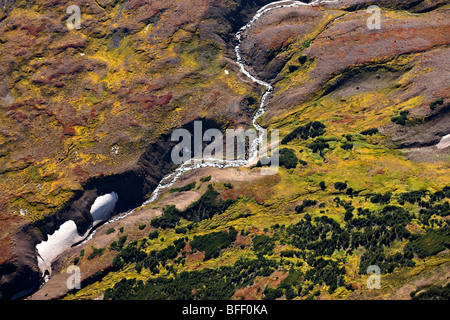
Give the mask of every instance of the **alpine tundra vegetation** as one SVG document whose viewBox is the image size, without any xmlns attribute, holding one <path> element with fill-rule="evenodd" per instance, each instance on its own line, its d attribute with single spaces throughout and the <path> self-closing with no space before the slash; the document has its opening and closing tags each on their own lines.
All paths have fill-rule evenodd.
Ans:
<svg viewBox="0 0 450 320">
<path fill-rule="evenodd" d="M 450 267 L 450 80 L 449 63 L 450 6 L 447 0 L 320 0 L 310 1 L 234 0 L 150 0 L 0 0 L 0 299 L 181 299 L 286 300 L 403 299 L 449 299 Z M 279 139 L 268 140 L 268 158 L 256 156 L 257 145 L 248 140 L 247 154 L 256 158 L 239 161 L 208 160 L 195 165 L 174 163 L 170 157 L 177 142 L 171 138 L 176 129 L 188 130 L 195 145 L 195 123 L 202 123 L 201 133 L 253 128 L 260 143 L 264 132 L 279 132 Z M 186 306 L 186 314 L 215 315 L 215 307 Z M 279 166 L 269 174 L 260 174 L 273 167 L 273 156 L 278 155 Z M 234 313 L 242 313 L 245 306 L 232 305 Z M 67 285 L 74 278 L 80 286 Z"/>
</svg>

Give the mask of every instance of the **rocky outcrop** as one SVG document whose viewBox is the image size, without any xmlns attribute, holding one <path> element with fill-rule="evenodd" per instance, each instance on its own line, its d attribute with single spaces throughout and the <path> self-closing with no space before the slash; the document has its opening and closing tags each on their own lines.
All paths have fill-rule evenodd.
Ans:
<svg viewBox="0 0 450 320">
<path fill-rule="evenodd" d="M 18 299 L 31 293 L 38 288 L 41 277 L 37 264 L 37 260 L 35 250 L 35 245 L 41 240 L 42 236 L 32 224 L 27 224 L 15 229 L 16 233 L 11 238 L 11 255 L 9 259 L 1 264 L 0 271 L 0 299 Z"/>
<path fill-rule="evenodd" d="M 400 148 L 418 148 L 437 145 L 445 135 L 450 134 L 450 128 L 448 124 L 450 123 L 450 105 L 448 104 L 441 108 L 430 116 L 425 118 L 422 123 L 411 123 L 403 127 L 393 129 L 393 135 L 391 139 L 394 144 Z"/>
</svg>

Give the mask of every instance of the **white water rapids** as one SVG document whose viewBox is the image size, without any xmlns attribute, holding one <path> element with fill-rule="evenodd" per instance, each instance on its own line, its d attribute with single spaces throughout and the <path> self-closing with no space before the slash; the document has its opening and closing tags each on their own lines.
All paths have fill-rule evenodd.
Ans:
<svg viewBox="0 0 450 320">
<path fill-rule="evenodd" d="M 212 158 L 202 159 L 200 163 L 191 159 L 185 162 L 181 165 L 172 173 L 166 176 L 161 180 L 149 199 L 142 204 L 142 206 L 152 203 L 157 199 L 161 191 L 172 186 L 178 179 L 185 172 L 199 168 L 210 167 L 224 168 L 231 167 L 239 167 L 244 166 L 255 160 L 258 154 L 258 148 L 262 145 L 265 129 L 260 126 L 257 121 L 265 112 L 265 104 L 268 97 L 273 92 L 273 88 L 271 84 L 255 77 L 249 73 L 245 66 L 240 53 L 240 49 L 242 37 L 242 33 L 248 29 L 260 18 L 267 12 L 281 8 L 291 8 L 295 7 L 317 5 L 317 4 L 338 2 L 338 0 L 317 0 L 310 3 L 305 3 L 298 1 L 276 1 L 268 4 L 259 9 L 251 20 L 237 32 L 236 36 L 238 43 L 235 48 L 236 58 L 236 62 L 239 67 L 241 72 L 254 82 L 264 87 L 265 91 L 261 99 L 260 105 L 252 120 L 252 124 L 258 132 L 257 137 L 251 142 L 249 152 L 249 158 L 246 160 L 225 160 Z M 36 247 L 39 268 L 43 274 L 46 270 L 51 273 L 51 264 L 56 258 L 60 254 L 73 245 L 83 240 L 80 245 L 90 240 L 96 231 L 91 229 L 96 225 L 103 222 L 106 224 L 123 218 L 134 212 L 137 208 L 131 210 L 123 214 L 110 219 L 110 215 L 114 210 L 115 205 L 118 200 L 117 194 L 113 191 L 112 193 L 98 197 L 92 206 L 91 211 L 94 221 L 92 228 L 82 235 L 78 234 L 75 222 L 71 220 L 65 222 L 52 235 L 48 235 L 48 240 L 39 243 Z"/>
</svg>

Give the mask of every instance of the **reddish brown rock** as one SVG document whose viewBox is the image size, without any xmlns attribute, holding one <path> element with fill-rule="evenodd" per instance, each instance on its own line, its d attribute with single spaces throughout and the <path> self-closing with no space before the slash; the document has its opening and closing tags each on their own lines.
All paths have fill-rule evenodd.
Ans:
<svg viewBox="0 0 450 320">
<path fill-rule="evenodd" d="M 369 15 L 364 11 L 352 12 L 337 20 L 333 23 L 316 38 L 311 46 L 302 52 L 303 54 L 314 60 L 317 65 L 308 73 L 311 81 L 299 87 L 293 86 L 279 95 L 275 94 L 274 98 L 270 100 L 270 105 L 266 120 L 293 106 L 310 99 L 312 95 L 317 93 L 321 86 L 334 76 L 344 72 L 350 68 L 389 60 L 400 55 L 426 51 L 436 47 L 448 45 L 448 35 L 450 28 L 447 9 L 431 13 L 426 13 L 416 16 L 405 13 L 387 13 L 382 16 L 382 30 L 370 30 L 365 26 Z"/>
</svg>

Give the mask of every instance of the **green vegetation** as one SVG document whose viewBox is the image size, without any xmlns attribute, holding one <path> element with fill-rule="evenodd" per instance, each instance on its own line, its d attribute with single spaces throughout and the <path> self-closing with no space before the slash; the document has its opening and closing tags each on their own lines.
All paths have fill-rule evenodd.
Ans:
<svg viewBox="0 0 450 320">
<path fill-rule="evenodd" d="M 210 218 L 216 214 L 220 214 L 226 210 L 234 201 L 230 199 L 226 200 L 217 200 L 219 194 L 213 187 L 211 183 L 208 187 L 206 192 L 196 201 L 190 205 L 183 211 L 176 209 L 175 205 L 166 206 L 163 211 L 163 215 L 162 216 L 151 221 L 151 225 L 156 228 L 175 228 L 179 223 L 182 217 L 190 221 L 199 221 Z"/>
<path fill-rule="evenodd" d="M 204 260 L 208 260 L 212 258 L 218 257 L 221 249 L 228 247 L 236 240 L 237 232 L 234 228 L 230 228 L 228 232 L 224 231 L 215 232 L 204 235 L 198 236 L 194 236 L 193 240 L 190 243 L 192 249 L 196 249 L 200 251 L 205 251 L 205 255 Z"/>
<path fill-rule="evenodd" d="M 139 273 L 143 268 L 147 268 L 153 273 L 159 273 L 159 266 L 164 266 L 168 260 L 173 260 L 185 246 L 185 239 L 181 238 L 176 240 L 169 246 L 159 251 L 152 250 L 148 255 L 141 247 L 145 246 L 146 241 L 141 242 L 139 246 L 137 241 L 129 243 L 126 247 L 122 248 L 113 261 L 113 266 L 115 270 L 120 270 L 126 265 L 132 263 L 136 263 L 135 268 Z"/>
<path fill-rule="evenodd" d="M 370 265 L 377 265 L 383 273 L 389 273 L 393 272 L 396 267 L 405 267 L 403 266 L 411 267 L 416 264 L 412 261 L 413 255 L 410 253 L 397 253 L 394 255 L 387 257 L 382 251 L 378 250 L 376 251 L 368 251 L 361 256 L 360 269 L 360 273 L 362 274 L 366 273 L 367 269 Z"/>
<path fill-rule="evenodd" d="M 417 254 L 419 258 L 424 258 L 428 256 L 434 255 L 442 251 L 447 247 L 450 247 L 450 228 L 448 225 L 444 227 L 436 230 L 430 230 L 425 234 L 417 237 L 417 239 L 407 244 L 405 250 L 412 252 Z"/>
<path fill-rule="evenodd" d="M 343 190 L 347 189 L 348 186 L 347 183 L 343 182 L 337 182 L 334 184 L 334 188 L 342 192 Z"/>
<path fill-rule="evenodd" d="M 449 300 L 450 298 L 450 282 L 445 286 L 432 286 L 424 289 L 412 291 L 410 295 L 413 300 Z"/>
<path fill-rule="evenodd" d="M 299 163 L 304 166 L 307 166 L 307 162 L 298 158 L 295 153 L 295 150 L 288 148 L 284 148 L 278 151 L 279 158 L 279 165 L 286 168 L 287 169 L 292 169 L 296 168 L 298 163 Z M 271 165 L 271 161 L 265 157 L 261 158 L 263 159 L 258 160 L 257 165 L 256 163 L 255 167 L 262 167 L 264 162 L 264 166 L 268 166 Z M 264 159 L 263 161 L 261 160 Z"/>
<path fill-rule="evenodd" d="M 435 110 L 437 106 L 442 105 L 443 105 L 444 101 L 444 99 L 443 98 L 439 98 L 435 100 L 429 104 L 429 106 L 431 110 Z"/>
<path fill-rule="evenodd" d="M 207 176 L 199 179 L 201 180 L 199 181 L 204 182 L 209 182 L 211 180 L 211 176 Z"/>
<path fill-rule="evenodd" d="M 283 295 L 283 291 L 281 288 L 277 288 L 273 289 L 267 286 L 263 292 L 265 301 L 266 300 L 274 300 L 281 297 Z"/>
<path fill-rule="evenodd" d="M 100 249 L 93 247 L 92 246 L 92 250 L 93 250 L 91 254 L 86 258 L 89 260 L 91 260 L 98 256 L 99 256 L 104 252 L 105 248 L 98 248 Z"/>
<path fill-rule="evenodd" d="M 376 194 L 371 197 L 370 200 L 373 203 L 377 203 L 386 204 L 390 202 L 392 195 L 392 193 L 391 192 L 387 192 L 384 194 Z"/>
<path fill-rule="evenodd" d="M 413 218 L 402 207 L 387 206 L 378 213 L 365 210 L 358 210 L 358 217 L 347 219 L 347 224 L 345 229 L 341 228 L 339 224 L 334 220 L 326 216 L 317 217 L 313 219 L 308 215 L 295 225 L 289 226 L 286 230 L 287 234 L 291 240 L 291 244 L 302 250 L 308 250 L 301 253 L 306 259 L 309 265 L 314 265 L 314 257 L 330 256 L 337 250 L 345 250 L 350 251 L 362 246 L 368 251 L 361 257 L 360 272 L 364 273 L 367 267 L 372 264 L 378 264 L 383 272 L 391 272 L 396 265 L 410 265 L 414 263 L 411 260 L 412 256 L 409 251 L 400 256 L 387 257 L 383 255 L 384 246 L 388 246 L 395 240 L 408 239 L 411 235 L 405 228 L 406 224 Z M 350 212 L 355 209 L 347 204 Z M 358 230 L 364 229 L 364 233 Z"/>
<path fill-rule="evenodd" d="M 348 151 L 348 150 L 352 150 L 354 145 L 351 143 L 350 143 L 346 142 L 348 143 L 343 143 L 341 146 L 342 149 Z"/>
<path fill-rule="evenodd" d="M 308 145 L 307 147 L 312 150 L 313 153 L 319 153 L 322 158 L 324 155 L 324 150 L 330 148 L 330 146 L 327 142 L 320 140 L 315 140 L 315 141 Z"/>
<path fill-rule="evenodd" d="M 299 69 L 299 66 L 295 65 L 290 65 L 289 64 L 288 69 L 290 73 L 294 72 Z"/>
<path fill-rule="evenodd" d="M 287 135 L 281 140 L 281 144 L 286 144 L 295 139 L 300 138 L 304 140 L 306 140 L 309 138 L 314 138 L 323 135 L 325 132 L 325 125 L 322 123 L 318 121 L 312 121 L 314 122 L 310 122 L 303 126 L 300 126 L 295 129 Z"/>
<path fill-rule="evenodd" d="M 145 252 L 137 248 L 135 243 L 132 242 L 125 247 L 120 252 L 113 260 L 113 265 L 114 269 L 119 270 L 126 264 L 128 263 L 135 262 L 142 260 L 147 256 Z"/>
<path fill-rule="evenodd" d="M 161 217 L 153 219 L 151 222 L 151 226 L 157 228 L 175 228 L 179 222 L 181 218 L 181 214 L 179 210 L 177 209 L 176 209 L 175 205 L 169 205 L 171 206 L 166 206 L 163 210 L 163 214 Z"/>
<path fill-rule="evenodd" d="M 367 135 L 371 136 L 378 133 L 379 132 L 378 128 L 373 128 L 365 130 L 359 133 L 362 135 Z"/>
<path fill-rule="evenodd" d="M 34 165 L 32 165 L 28 167 L 29 177 L 30 175 L 31 180 L 37 183 L 51 182 L 52 181 L 56 178 L 57 174 L 55 173 L 53 173 L 49 175 L 42 176 L 39 171 L 38 167 Z"/>
<path fill-rule="evenodd" d="M 401 111 L 399 116 L 395 116 L 391 118 L 391 121 L 397 124 L 404 126 L 406 123 L 407 118 L 409 114 L 409 111 L 405 110 L 407 111 Z"/>
<path fill-rule="evenodd" d="M 306 48 L 310 47 L 314 40 L 312 39 L 308 40 L 307 40 L 303 42 L 301 46 L 306 49 Z"/>
<path fill-rule="evenodd" d="M 179 234 L 183 234 L 187 233 L 188 229 L 185 227 L 176 227 L 175 230 L 176 233 Z"/>
<path fill-rule="evenodd" d="M 116 243 L 116 241 L 113 241 L 110 245 L 110 250 L 120 251 L 123 247 L 127 239 L 127 236 L 121 236 Z"/>
<path fill-rule="evenodd" d="M 284 296 L 288 299 L 314 299 L 320 293 L 334 294 L 339 287 L 347 293 L 355 290 L 352 284 L 346 282 L 346 275 L 350 271 L 345 261 L 356 252 L 360 252 L 356 272 L 365 274 L 369 265 L 378 265 L 384 274 L 394 272 L 399 268 L 415 266 L 418 258 L 434 255 L 450 246 L 449 223 L 444 221 L 439 228 L 430 228 L 423 234 L 413 234 L 406 227 L 419 218 L 431 225 L 436 217 L 449 215 L 450 204 L 445 200 L 450 194 L 450 187 L 438 191 L 418 190 L 395 194 L 388 192 L 357 198 L 369 200 L 371 205 L 376 204 L 375 209 L 368 209 L 338 197 L 326 207 L 344 208 L 344 222 L 326 215 L 317 215 L 313 209 L 304 214 L 305 209 L 315 207 L 320 201 L 305 198 L 294 210 L 304 216 L 297 222 L 286 226 L 276 223 L 259 234 L 251 235 L 249 231 L 241 229 L 241 236 L 251 238 L 251 251 L 257 260 L 239 259 L 232 266 L 205 267 L 196 271 L 181 271 L 186 263 L 186 257 L 198 251 L 204 252 L 203 263 L 212 263 L 238 248 L 233 246 L 238 233 L 233 226 L 225 230 L 196 235 L 190 240 L 184 234 L 199 222 L 190 222 L 187 226 L 178 227 L 170 233 L 177 238 L 157 250 L 146 252 L 147 240 L 156 239 L 162 231 L 154 231 L 140 241 L 133 241 L 124 247 L 126 236 L 113 247 L 119 251 L 113 262 L 113 269 L 118 272 L 131 268 L 139 273 L 145 272 L 145 282 L 133 277 L 116 282 L 105 293 L 105 299 L 182 299 L 221 298 L 229 299 L 238 289 L 251 285 L 257 277 L 269 277 L 276 269 L 289 271 L 288 276 L 275 287 L 267 286 L 260 294 L 263 299 L 276 299 Z M 200 210 L 211 201 L 217 208 L 221 208 L 217 193 L 210 184 L 201 201 L 192 204 L 191 210 Z M 419 213 L 414 213 L 404 207 L 390 204 L 392 200 L 403 201 L 420 207 Z M 349 189 L 347 183 L 338 181 L 334 187 L 341 191 Z M 172 209 L 180 219 L 186 219 L 186 212 Z M 290 247 L 276 254 L 275 249 L 281 245 Z M 203 215 L 192 211 L 190 217 L 199 217 Z M 321 185 L 326 190 L 326 184 L 322 181 Z M 325 207 L 323 201 L 318 207 Z M 246 244 L 239 247 L 243 250 Z M 398 248 L 399 243 L 405 244 Z"/>
<path fill-rule="evenodd" d="M 296 206 L 295 210 L 297 213 L 301 213 L 303 212 L 305 208 L 317 205 L 317 201 L 315 200 L 309 200 L 305 199 L 301 205 Z"/>
<path fill-rule="evenodd" d="M 159 232 L 160 231 L 156 230 L 152 232 L 148 235 L 148 237 L 150 240 L 158 238 L 159 234 Z"/>
<path fill-rule="evenodd" d="M 428 193 L 428 191 L 426 190 L 419 190 L 415 191 L 407 192 L 401 194 L 400 197 L 400 199 L 401 203 L 408 202 L 412 204 L 419 203 Z"/>
<path fill-rule="evenodd" d="M 253 243 L 252 248 L 258 255 L 269 255 L 273 254 L 273 250 L 275 245 L 274 239 L 268 236 L 264 235 L 255 235 L 252 242 Z"/>
<path fill-rule="evenodd" d="M 280 284 L 276 289 L 267 289 L 263 292 L 266 300 L 270 300 L 278 298 L 285 294 L 288 300 L 294 299 L 298 296 L 306 296 L 314 286 L 324 284 L 329 287 L 328 292 L 333 293 L 337 288 L 346 286 L 344 278 L 345 272 L 345 268 L 339 268 L 338 263 L 333 260 L 327 260 L 321 258 L 314 260 L 310 260 L 309 262 L 313 268 L 312 268 L 305 272 L 292 268 L 289 270 L 289 274 Z M 312 298 L 319 295 L 316 290 L 311 297 Z"/>
<path fill-rule="evenodd" d="M 173 277 L 162 276 L 155 278 L 149 278 L 145 284 L 142 280 L 130 279 L 123 279 L 115 284 L 113 288 L 107 289 L 104 296 L 104 300 L 126 300 L 130 299 L 149 300 L 190 300 L 194 299 L 203 300 L 207 300 L 230 299 L 236 290 L 252 284 L 256 277 L 265 277 L 271 274 L 275 270 L 276 266 L 275 261 L 260 258 L 252 260 L 246 259 L 241 259 L 231 266 L 221 266 L 215 269 L 205 268 L 204 270 L 176 273 Z"/>
<path fill-rule="evenodd" d="M 400 277 L 416 282 L 416 273 L 428 274 L 447 257 L 449 214 L 448 191 L 441 187 L 449 182 L 448 160 L 444 157 L 414 161 L 407 155 L 391 147 L 399 127 L 392 125 L 378 135 L 378 128 L 386 128 L 390 120 L 401 125 L 414 125 L 420 120 L 408 122 L 408 110 L 419 110 L 426 103 L 437 112 L 446 101 L 429 95 L 443 90 L 426 90 L 415 95 L 411 84 L 433 78 L 434 66 L 422 63 L 436 60 L 433 53 L 414 50 L 407 54 L 381 57 L 348 57 L 348 67 L 343 72 L 302 52 L 331 23 L 352 22 L 353 15 L 335 21 L 349 10 L 322 9 L 308 20 L 307 33 L 295 37 L 289 30 L 266 40 L 271 54 L 290 59 L 274 84 L 272 101 L 285 101 L 286 105 L 275 106 L 260 123 L 283 133 L 281 162 L 282 169 L 272 176 L 260 177 L 248 168 L 231 169 L 240 176 L 232 184 L 223 180 L 228 171 L 213 179 L 209 176 L 170 191 L 207 190 L 200 198 L 185 210 L 163 205 L 175 197 L 163 195 L 153 206 L 164 209 L 162 217 L 126 225 L 128 235 L 106 228 L 107 250 L 87 247 L 87 259 L 74 248 L 70 259 L 90 271 L 110 265 L 109 258 L 115 255 L 112 272 L 100 282 L 83 288 L 76 298 L 93 298 L 106 291 L 105 299 L 228 299 L 235 294 L 275 299 L 284 296 L 288 299 L 349 298 L 351 288 L 364 288 L 367 264 L 377 263 L 385 274 L 407 266 L 408 270 L 389 275 L 391 281 L 378 292 L 362 289 L 358 294 L 380 298 L 389 289 L 395 290 Z M 118 49 L 108 50 L 108 39 L 94 36 L 100 30 L 94 23 L 81 34 L 48 45 L 50 55 L 37 62 L 42 50 L 28 50 L 21 62 L 12 64 L 13 75 L 6 89 L 16 98 L 6 109 L 0 138 L 3 196 L 1 201 L 3 220 L 14 225 L 36 221 L 50 213 L 69 212 L 69 205 L 83 193 L 86 180 L 93 175 L 101 178 L 138 168 L 132 163 L 150 160 L 143 152 L 161 151 L 148 145 L 198 116 L 223 120 L 224 128 L 237 126 L 256 110 L 261 97 L 251 82 L 238 80 L 244 75 L 227 71 L 226 49 L 212 37 L 205 37 L 194 28 L 203 20 L 209 27 L 223 20 L 206 12 L 195 17 L 157 13 L 158 24 L 151 24 L 144 30 L 146 22 L 123 16 L 117 20 L 123 1 L 101 1 L 109 4 L 101 22 L 125 30 Z M 19 11 L 11 11 L 2 40 L 5 49 L 28 42 L 7 40 L 29 35 L 45 46 L 35 25 L 27 29 L 27 21 L 39 18 L 42 5 L 20 6 Z M 82 60 L 75 58 L 72 69 L 58 65 L 58 57 L 78 55 L 78 51 L 87 52 Z M 213 8 L 229 19 L 239 4 L 231 1 Z M 389 10 L 389 19 L 401 27 L 405 11 Z M 408 16 L 420 29 L 427 30 L 423 17 Z M 340 40 L 318 39 L 316 51 Z M 354 93 L 352 77 L 365 85 Z M 430 297 L 443 297 L 443 288 L 435 288 Z M 11 235 L 5 230 L 3 247 L 8 249 Z M 234 120 L 231 115 L 241 107 L 248 108 Z M 308 94 L 300 96 L 294 87 L 308 89 Z M 126 12 L 132 15 L 141 5 L 132 6 Z M 367 86 L 376 76 L 380 79 L 373 87 Z M 238 102 L 236 108 L 228 108 L 232 101 Z M 223 30 L 221 37 L 226 38 L 229 30 Z M 28 148 L 40 142 L 42 148 Z M 215 181 L 217 191 L 207 183 Z M 38 222 L 35 231 L 45 229 Z M 8 264 L 0 270 L 10 272 Z M 257 3 L 247 5 L 249 12 Z M 205 257 L 193 251 L 205 251 Z M 419 291 L 414 295 L 419 299 L 423 292 Z M 441 34 L 432 41 L 440 42 Z M 58 143 L 46 146 L 50 140 Z"/>
<path fill-rule="evenodd" d="M 233 187 L 234 186 L 230 183 L 224 183 L 224 188 L 227 189 L 232 189 Z"/>
<path fill-rule="evenodd" d="M 304 279 L 304 275 L 302 271 L 291 268 L 287 277 L 281 281 L 280 286 L 279 284 L 278 288 L 284 290 L 285 296 L 286 294 L 286 299 L 289 300 L 293 299 L 298 296 L 301 295 L 302 290 L 302 286 L 301 285 Z"/>
<path fill-rule="evenodd" d="M 284 148 L 279 151 L 279 165 L 284 167 L 287 169 L 297 168 L 296 167 L 299 161 L 296 155 L 294 150 L 289 148 Z"/>
<path fill-rule="evenodd" d="M 227 200 L 217 200 L 219 193 L 215 190 L 211 184 L 208 187 L 206 192 L 196 201 L 190 205 L 180 214 L 185 218 L 190 221 L 196 222 L 201 220 L 210 218 L 214 215 L 223 213 L 226 209 L 234 203 L 234 200 L 229 199 Z"/>
<path fill-rule="evenodd" d="M 326 216 L 317 216 L 313 218 L 307 213 L 298 223 L 286 227 L 273 227 L 274 235 L 255 235 L 252 240 L 252 249 L 258 257 L 258 261 L 263 260 L 265 255 L 273 255 L 273 250 L 279 242 L 286 243 L 298 249 L 283 252 L 282 256 L 287 258 L 294 257 L 303 259 L 309 267 L 303 271 L 291 267 L 289 275 L 277 288 L 264 290 L 263 294 L 265 299 L 274 299 L 285 294 L 291 299 L 299 296 L 306 297 L 315 297 L 309 293 L 317 285 L 325 285 L 330 294 L 340 287 L 351 289 L 345 282 L 344 277 L 346 270 L 333 256 L 336 251 L 351 252 L 360 247 L 366 249 L 360 260 L 359 272 L 364 274 L 368 266 L 374 264 L 379 265 L 383 273 L 389 273 L 399 267 L 414 266 L 413 256 L 425 243 L 434 249 L 428 238 L 436 239 L 435 242 L 442 244 L 449 239 L 448 226 L 416 239 L 405 227 L 412 220 L 413 215 L 400 206 L 387 205 L 379 211 L 358 208 L 357 214 L 348 219 L 344 228 L 335 220 Z M 137 242 L 131 243 L 123 249 L 115 259 L 115 266 L 122 268 L 125 264 L 135 262 L 137 270 L 148 268 L 155 273 L 170 260 L 179 262 L 183 261 L 182 257 L 174 260 L 185 245 L 186 238 L 182 238 L 160 251 L 153 251 L 147 254 L 139 248 Z M 191 249 L 205 252 L 205 261 L 218 257 L 221 250 L 230 246 L 236 240 L 237 232 L 233 227 L 227 231 L 214 232 L 194 237 L 190 242 Z M 148 284 L 141 283 L 136 287 L 137 282 L 116 283 L 105 298 L 113 299 L 124 292 L 122 286 L 133 287 L 132 294 L 151 295 L 149 283 L 155 288 L 177 282 L 181 274 L 175 274 L 174 278 L 161 277 L 148 279 Z M 393 241 L 412 240 L 410 246 L 406 246 L 403 253 L 386 254 L 385 249 L 392 245 Z M 223 267 L 219 267 L 213 271 L 206 269 L 199 271 L 182 273 L 184 277 L 193 277 L 206 270 L 216 276 Z M 348 202 L 336 199 L 336 203 L 346 208 L 346 212 L 354 212 L 355 208 Z M 182 292 L 178 291 L 163 290 L 158 293 L 172 299 Z M 316 200 L 304 200 L 303 205 L 308 206 L 317 204 Z M 190 289 L 198 283 L 196 276 L 194 283 L 188 281 Z M 204 289 L 216 291 L 218 284 Z M 438 251 L 433 249 L 426 254 L 434 254 Z"/>
<path fill-rule="evenodd" d="M 195 188 L 196 187 L 196 183 L 195 181 L 193 182 L 188 184 L 182 187 L 176 188 L 171 188 L 169 192 L 171 193 L 176 192 L 180 192 L 189 191 Z"/>
<path fill-rule="evenodd" d="M 305 55 L 300 55 L 298 58 L 299 63 L 303 65 L 305 62 L 306 64 L 307 58 L 307 56 Z"/>
<path fill-rule="evenodd" d="M 107 236 L 108 235 L 115 232 L 115 229 L 113 228 L 109 228 L 106 232 Z"/>
<path fill-rule="evenodd" d="M 421 202 L 421 203 L 425 208 L 420 209 L 419 213 L 419 217 L 422 224 L 426 226 L 429 226 L 431 221 L 432 223 L 433 221 L 432 217 L 434 216 L 439 217 L 437 216 L 446 217 L 450 215 L 450 205 L 448 201 L 447 201 L 442 204 L 434 204 L 434 205 L 427 202 Z"/>
</svg>

